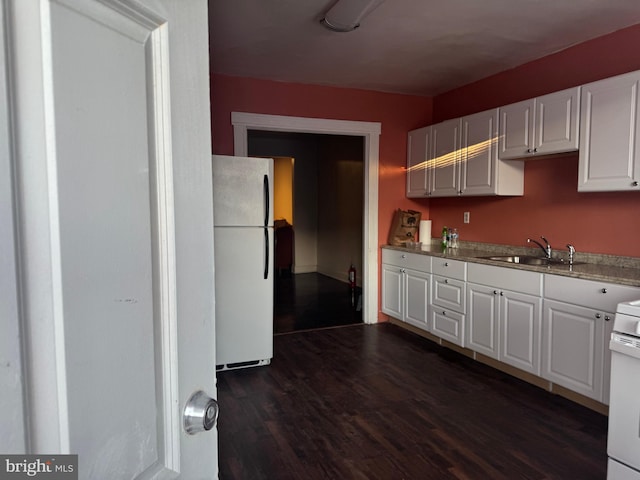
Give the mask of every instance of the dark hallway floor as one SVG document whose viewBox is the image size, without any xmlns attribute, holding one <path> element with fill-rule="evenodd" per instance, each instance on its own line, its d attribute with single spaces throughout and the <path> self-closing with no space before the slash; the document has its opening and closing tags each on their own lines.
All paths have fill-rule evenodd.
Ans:
<svg viewBox="0 0 640 480">
<path fill-rule="evenodd" d="M 357 308 L 361 289 L 357 288 L 355 292 L 352 306 L 352 294 L 348 284 L 318 273 L 305 273 L 292 275 L 283 274 L 275 278 L 274 321 L 274 333 L 278 334 L 362 323 L 362 310 Z"/>
</svg>

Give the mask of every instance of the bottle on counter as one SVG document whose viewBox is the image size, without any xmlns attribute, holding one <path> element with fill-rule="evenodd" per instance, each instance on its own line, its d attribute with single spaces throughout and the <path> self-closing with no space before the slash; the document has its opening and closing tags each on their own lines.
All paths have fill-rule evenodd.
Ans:
<svg viewBox="0 0 640 480">
<path fill-rule="evenodd" d="M 451 228 L 450 231 L 450 236 L 449 247 L 454 249 L 458 248 L 458 240 L 459 236 L 457 228 Z"/>
<path fill-rule="evenodd" d="M 442 247 L 446 249 L 448 245 L 448 229 L 445 225 L 442 230 L 442 239 L 441 241 Z"/>
</svg>

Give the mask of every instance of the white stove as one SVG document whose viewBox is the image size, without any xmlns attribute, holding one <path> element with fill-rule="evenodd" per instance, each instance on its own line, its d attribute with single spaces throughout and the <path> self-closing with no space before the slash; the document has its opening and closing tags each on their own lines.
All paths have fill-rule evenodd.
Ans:
<svg viewBox="0 0 640 480">
<path fill-rule="evenodd" d="M 611 381 L 608 438 L 608 480 L 640 480 L 640 300 L 618 304 L 610 343 L 611 355 Z"/>
</svg>

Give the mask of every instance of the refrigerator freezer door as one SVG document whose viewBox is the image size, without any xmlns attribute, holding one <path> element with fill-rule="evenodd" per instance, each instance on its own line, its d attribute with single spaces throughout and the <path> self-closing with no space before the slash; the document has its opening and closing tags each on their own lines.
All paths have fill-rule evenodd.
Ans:
<svg viewBox="0 0 640 480">
<path fill-rule="evenodd" d="M 273 354 L 273 229 L 258 227 L 215 227 L 214 232 L 216 303 L 216 366 L 223 366 L 244 362 L 269 361 Z"/>
<path fill-rule="evenodd" d="M 212 155 L 213 180 L 214 226 L 273 226 L 273 159 L 224 156 Z"/>
</svg>

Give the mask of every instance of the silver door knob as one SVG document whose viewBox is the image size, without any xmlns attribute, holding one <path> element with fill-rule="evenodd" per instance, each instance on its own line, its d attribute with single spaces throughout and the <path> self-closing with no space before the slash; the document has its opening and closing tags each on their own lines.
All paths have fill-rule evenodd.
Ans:
<svg viewBox="0 0 640 480">
<path fill-rule="evenodd" d="M 210 430 L 216 424 L 219 412 L 219 408 L 217 402 L 202 391 L 196 391 L 188 401 L 185 406 L 183 417 L 183 422 L 184 428 L 187 433 L 192 435 L 201 432 Z"/>
</svg>

